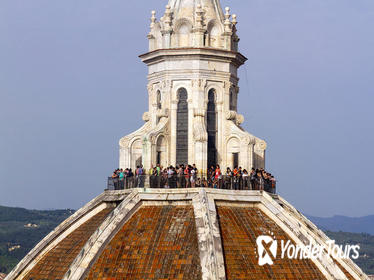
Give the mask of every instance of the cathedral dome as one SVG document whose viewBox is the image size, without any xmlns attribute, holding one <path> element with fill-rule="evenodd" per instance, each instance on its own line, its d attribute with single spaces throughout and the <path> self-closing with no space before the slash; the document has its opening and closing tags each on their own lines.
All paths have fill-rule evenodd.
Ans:
<svg viewBox="0 0 374 280">
<path fill-rule="evenodd" d="M 197 279 L 260 279 L 264 280 L 285 279 L 294 280 L 369 279 L 351 260 L 334 259 L 325 252 L 317 260 L 275 259 L 273 265 L 259 266 L 259 250 L 255 240 L 262 235 L 271 235 L 279 242 L 289 240 L 294 245 L 305 245 L 310 243 L 322 245 L 329 241 L 328 237 L 282 198 L 259 191 L 236 191 L 209 189 L 134 189 L 119 191 L 107 191 L 89 203 L 64 222 L 37 245 L 8 276 L 6 280 L 21 279 L 27 280 L 58 279 L 72 280 L 87 279 Z"/>
</svg>

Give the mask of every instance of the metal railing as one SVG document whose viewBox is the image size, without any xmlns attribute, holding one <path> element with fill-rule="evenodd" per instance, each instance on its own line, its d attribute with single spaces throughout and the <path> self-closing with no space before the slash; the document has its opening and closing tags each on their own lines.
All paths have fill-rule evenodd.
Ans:
<svg viewBox="0 0 374 280">
<path fill-rule="evenodd" d="M 162 175 L 158 176 L 150 175 L 145 175 L 126 177 L 122 179 L 109 177 L 108 179 L 107 190 L 120 190 L 138 188 L 201 188 L 199 187 L 233 190 L 262 190 L 274 194 L 276 193 L 276 184 L 268 180 L 250 180 L 249 176 L 240 177 L 226 176 L 220 176 L 220 178 L 213 178 L 209 179 L 203 176 L 181 176 L 173 174 L 175 175 Z"/>
</svg>

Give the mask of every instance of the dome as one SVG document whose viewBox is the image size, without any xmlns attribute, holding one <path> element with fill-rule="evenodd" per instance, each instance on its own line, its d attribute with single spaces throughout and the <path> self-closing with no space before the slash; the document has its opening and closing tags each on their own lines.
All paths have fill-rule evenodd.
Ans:
<svg viewBox="0 0 374 280">
<path fill-rule="evenodd" d="M 345 259 L 334 259 L 325 253 L 315 260 L 303 259 L 275 259 L 273 265 L 259 265 L 258 237 L 265 235 L 272 235 L 279 242 L 288 240 L 295 245 L 304 245 L 310 242 L 314 244 L 328 244 L 328 237 L 287 202 L 279 196 L 269 194 L 259 191 L 237 191 L 210 189 L 134 189 L 118 191 L 106 191 L 83 207 L 54 230 L 35 247 L 8 276 L 6 280 L 17 279 L 33 280 L 54 279 L 186 279 L 190 280 L 199 279 L 296 279 L 322 280 L 329 279 L 369 279 L 352 261 Z"/>
</svg>

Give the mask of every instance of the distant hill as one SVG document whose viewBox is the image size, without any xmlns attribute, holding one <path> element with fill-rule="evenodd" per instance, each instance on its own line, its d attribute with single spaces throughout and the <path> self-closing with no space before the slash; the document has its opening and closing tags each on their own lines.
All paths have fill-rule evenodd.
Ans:
<svg viewBox="0 0 374 280">
<path fill-rule="evenodd" d="M 369 216 L 358 218 L 354 218 L 342 216 L 336 216 L 328 218 L 322 218 L 318 217 L 308 216 L 308 218 L 320 228 L 324 230 L 333 231 L 339 231 L 357 233 L 366 233 L 374 235 L 374 215 Z"/>
<path fill-rule="evenodd" d="M 20 208 L 13 208 L 0 206 L 0 273 L 9 273 L 12 268 L 42 239 L 64 220 L 70 216 L 75 211 L 71 210 L 40 211 L 36 210 L 28 210 Z"/>
<path fill-rule="evenodd" d="M 326 233 L 331 239 L 336 241 L 337 244 L 346 245 L 344 244 L 355 245 L 357 244 L 360 245 L 360 254 L 359 258 L 355 261 L 362 270 L 369 275 L 374 273 L 374 236 L 372 235 L 360 233 L 333 232 L 327 231 Z"/>
</svg>

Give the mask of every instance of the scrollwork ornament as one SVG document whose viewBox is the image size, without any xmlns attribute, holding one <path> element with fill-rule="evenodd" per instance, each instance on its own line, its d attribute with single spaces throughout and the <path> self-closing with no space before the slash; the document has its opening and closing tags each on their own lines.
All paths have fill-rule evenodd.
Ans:
<svg viewBox="0 0 374 280">
<path fill-rule="evenodd" d="M 236 117 L 236 124 L 239 126 L 244 123 L 244 121 L 245 119 L 243 115 L 239 114 L 237 114 Z"/>
<path fill-rule="evenodd" d="M 149 112 L 145 112 L 142 117 L 143 119 L 143 121 L 148 122 L 150 121 L 150 116 Z"/>
<path fill-rule="evenodd" d="M 258 147 L 262 150 L 266 150 L 267 148 L 267 143 L 265 141 L 261 140 L 257 142 Z"/>
</svg>

